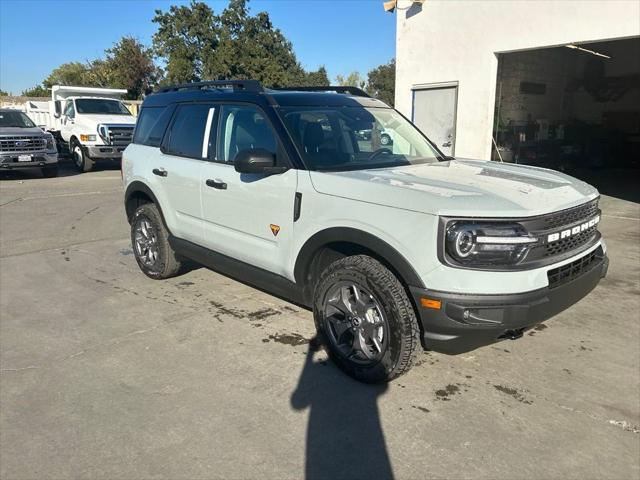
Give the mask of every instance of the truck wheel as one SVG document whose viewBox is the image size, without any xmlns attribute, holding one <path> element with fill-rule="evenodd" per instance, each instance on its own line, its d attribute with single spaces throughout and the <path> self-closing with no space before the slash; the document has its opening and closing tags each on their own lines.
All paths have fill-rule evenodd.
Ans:
<svg viewBox="0 0 640 480">
<path fill-rule="evenodd" d="M 392 272 L 375 259 L 364 255 L 358 255 L 341 259 L 333 263 L 322 273 L 314 292 L 314 317 L 319 336 L 328 347 L 330 357 L 345 373 L 362 382 L 371 383 L 385 382 L 397 377 L 409 370 L 413 364 L 419 344 L 419 330 L 415 312 L 404 288 Z"/>
<path fill-rule="evenodd" d="M 50 178 L 57 177 L 59 172 L 58 166 L 57 164 L 53 166 L 49 166 L 42 168 L 42 173 L 45 178 Z"/>
<path fill-rule="evenodd" d="M 92 159 L 85 155 L 81 146 L 77 141 L 73 140 L 70 146 L 72 158 L 77 168 L 80 172 L 88 172 L 92 170 L 94 163 Z"/>
<path fill-rule="evenodd" d="M 384 146 L 392 144 L 391 143 L 391 137 L 387 134 L 382 134 L 380 140 L 381 145 L 385 145 Z"/>
<path fill-rule="evenodd" d="M 168 240 L 169 235 L 156 205 L 151 202 L 140 206 L 136 209 L 131 222 L 131 240 L 135 258 L 141 270 L 149 277 L 155 279 L 165 279 L 175 276 L 181 268 L 181 262 L 179 258 L 171 247 Z"/>
</svg>

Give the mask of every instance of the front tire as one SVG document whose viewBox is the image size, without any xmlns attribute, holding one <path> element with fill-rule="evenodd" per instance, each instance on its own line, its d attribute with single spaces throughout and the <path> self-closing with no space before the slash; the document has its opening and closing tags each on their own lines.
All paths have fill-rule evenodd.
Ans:
<svg viewBox="0 0 640 480">
<path fill-rule="evenodd" d="M 140 206 L 136 209 L 131 222 L 131 238 L 134 255 L 139 267 L 146 276 L 155 279 L 164 279 L 172 277 L 178 274 L 182 266 L 180 259 L 169 243 L 169 234 L 164 224 L 160 212 L 154 203 L 148 203 Z"/>
<path fill-rule="evenodd" d="M 92 159 L 86 155 L 81 146 L 76 140 L 73 140 L 70 148 L 72 157 L 75 165 L 78 170 L 83 173 L 89 172 L 93 169 L 94 163 Z"/>
<path fill-rule="evenodd" d="M 382 134 L 380 140 L 381 145 L 382 145 L 386 146 L 391 144 L 391 138 L 390 136 L 386 134 Z"/>
<path fill-rule="evenodd" d="M 375 259 L 364 255 L 358 255 L 341 259 L 333 263 L 322 273 L 314 292 L 314 319 L 319 336 L 328 347 L 329 355 L 339 368 L 357 380 L 368 383 L 388 382 L 408 371 L 413 364 L 419 345 L 419 330 L 415 312 L 403 286 L 391 271 Z"/>
</svg>

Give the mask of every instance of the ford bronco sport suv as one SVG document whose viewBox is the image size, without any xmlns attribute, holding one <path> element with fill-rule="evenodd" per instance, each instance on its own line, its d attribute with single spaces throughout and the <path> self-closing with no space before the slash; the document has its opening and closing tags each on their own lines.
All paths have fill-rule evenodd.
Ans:
<svg viewBox="0 0 640 480">
<path fill-rule="evenodd" d="M 58 154 L 53 136 L 37 127 L 29 117 L 21 111 L 13 109 L 0 109 L 0 168 L 4 170 L 13 169 L 40 169 L 45 177 L 56 177 L 58 173 Z"/>
<path fill-rule="evenodd" d="M 126 214 L 131 226 L 131 240 L 139 268 L 150 278 L 163 279 L 177 274 L 184 259 L 190 259 L 313 309 L 316 327 L 333 360 L 348 374 L 364 382 L 386 381 L 408 371 L 419 347 L 455 355 L 504 339 L 517 339 L 528 329 L 569 307 L 593 289 L 607 270 L 605 247 L 597 228 L 600 217 L 597 189 L 566 175 L 539 168 L 445 157 L 418 129 L 394 109 L 353 87 L 329 87 L 266 90 L 256 81 L 194 83 L 161 89 L 144 100 L 132 143 L 122 156 Z M 388 134 L 393 141 L 383 146 L 381 132 Z M 355 132 L 372 131 L 366 138 Z"/>
</svg>

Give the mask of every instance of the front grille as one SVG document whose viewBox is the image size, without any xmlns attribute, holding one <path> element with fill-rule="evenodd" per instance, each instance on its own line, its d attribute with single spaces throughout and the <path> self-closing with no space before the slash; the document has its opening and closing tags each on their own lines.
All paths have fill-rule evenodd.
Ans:
<svg viewBox="0 0 640 480">
<path fill-rule="evenodd" d="M 577 249 L 592 240 L 596 234 L 597 226 L 593 226 L 571 237 L 546 244 L 545 256 L 548 257 L 557 255 Z"/>
<path fill-rule="evenodd" d="M 586 273 L 600 263 L 603 257 L 602 247 L 601 247 L 586 255 L 566 265 L 549 270 L 547 274 L 549 286 L 550 289 L 554 288 L 571 281 Z"/>
<path fill-rule="evenodd" d="M 4 153 L 9 152 L 13 153 L 16 152 L 34 152 L 46 150 L 46 139 L 41 136 L 9 136 L 7 137 L 0 137 L 0 152 Z"/>
<path fill-rule="evenodd" d="M 582 220 L 594 216 L 598 211 L 598 199 L 597 199 L 582 205 L 548 215 L 544 217 L 544 221 L 545 229 L 553 229 L 581 221 Z"/>
<path fill-rule="evenodd" d="M 108 128 L 110 144 L 116 146 L 122 146 L 126 147 L 128 145 L 132 142 L 133 134 L 133 127 L 110 127 Z"/>
</svg>

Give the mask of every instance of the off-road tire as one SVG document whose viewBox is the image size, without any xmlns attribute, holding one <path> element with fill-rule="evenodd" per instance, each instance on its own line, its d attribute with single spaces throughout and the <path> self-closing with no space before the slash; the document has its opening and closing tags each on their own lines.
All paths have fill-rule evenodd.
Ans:
<svg viewBox="0 0 640 480">
<path fill-rule="evenodd" d="M 81 146 L 77 140 L 73 139 L 70 144 L 70 152 L 73 162 L 75 166 L 80 172 L 84 173 L 88 172 L 92 170 L 94 166 L 94 161 L 89 157 L 85 153 Z"/>
<path fill-rule="evenodd" d="M 42 169 L 42 173 L 45 178 L 53 178 L 58 176 L 59 170 L 57 163 L 55 166 L 51 166 L 43 167 Z"/>
<path fill-rule="evenodd" d="M 166 228 L 160 213 L 156 205 L 152 203 L 147 203 L 138 207 L 134 213 L 131 222 L 131 236 L 132 248 L 139 267 L 144 274 L 153 279 L 164 279 L 172 277 L 178 274 L 182 267 L 182 259 L 175 252 L 169 243 L 169 233 Z M 152 225 L 156 238 L 156 244 L 158 252 L 157 259 L 152 266 L 146 265 L 139 257 L 136 246 L 135 231 L 137 223 L 142 217 L 146 218 Z"/>
<path fill-rule="evenodd" d="M 365 255 L 359 255 L 342 258 L 329 265 L 321 275 L 314 291 L 314 319 L 319 338 L 328 348 L 329 355 L 339 368 L 357 380 L 367 383 L 379 383 L 389 381 L 407 372 L 413 365 L 420 344 L 419 337 L 419 328 L 414 308 L 403 286 L 394 274 L 382 264 L 373 258 Z M 388 324 L 389 338 L 382 356 L 375 364 L 364 366 L 347 359 L 334 349 L 325 330 L 325 304 L 332 285 L 344 281 L 357 283 L 368 290 L 378 301 L 383 310 Z"/>
</svg>

